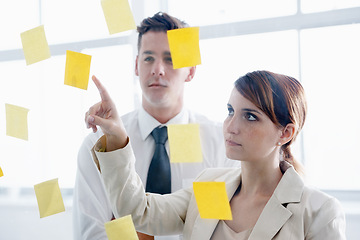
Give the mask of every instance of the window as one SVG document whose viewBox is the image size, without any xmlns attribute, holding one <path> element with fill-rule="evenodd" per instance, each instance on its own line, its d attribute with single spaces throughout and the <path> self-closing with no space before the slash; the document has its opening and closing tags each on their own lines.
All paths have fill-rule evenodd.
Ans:
<svg viewBox="0 0 360 240">
<path fill-rule="evenodd" d="M 296 0 L 275 0 L 271 1 L 261 0 L 249 0 L 245 1 L 231 0 L 215 1 L 217 0 L 207 0 L 205 5 L 203 1 L 184 0 L 180 1 L 176 0 L 169 0 L 168 3 L 169 11 L 175 16 L 180 16 L 190 24 L 196 26 L 218 24 L 250 20 L 282 16 L 291 15 L 296 13 Z"/>
<path fill-rule="evenodd" d="M 36 26 L 39 24 L 39 0 L 16 0 L 14 1 L 0 1 L 0 17 L 1 27 L 0 50 L 4 50 L 17 48 L 21 48 L 21 44 L 20 33 Z"/>
<path fill-rule="evenodd" d="M 358 72 L 358 60 L 360 53 L 360 24 L 339 26 L 316 29 L 302 30 L 301 35 L 302 77 L 309 104 L 309 112 L 304 131 L 304 142 L 305 162 L 308 174 L 308 181 L 321 188 L 326 189 L 360 190 L 360 178 L 358 172 L 360 165 L 358 153 L 360 127 L 357 122 L 360 117 L 359 107 L 360 99 L 358 92 L 360 88 L 360 80 Z M 341 176 L 341 180 L 335 176 Z"/>
<path fill-rule="evenodd" d="M 100 100 L 97 89 L 90 79 L 88 91 L 64 85 L 65 55 L 53 56 L 47 60 L 25 67 L 25 61 L 0 62 L 3 76 L 6 80 L 6 88 L 1 88 L 1 103 L 2 116 L 5 111 L 4 103 L 8 103 L 21 106 L 30 109 L 28 116 L 29 134 L 29 141 L 23 141 L 5 135 L 5 128 L 1 137 L 5 150 L 1 167 L 6 174 L 3 180 L 3 186 L 11 186 L 32 187 L 37 183 L 50 179 L 59 177 L 59 184 L 65 188 L 72 188 L 74 184 L 77 152 L 84 137 L 91 131 L 86 129 L 84 123 L 84 114 L 90 106 Z M 87 49 L 82 52 L 92 56 L 91 74 L 98 75 L 117 103 L 127 102 L 126 106 L 119 107 L 119 111 L 123 114 L 133 109 L 133 74 L 132 47 L 128 45 L 122 45 L 91 50 Z"/>
<path fill-rule="evenodd" d="M 326 11 L 340 9 L 355 7 L 359 7 L 360 5 L 360 1 L 358 0 L 302 0 L 301 3 L 301 8 L 302 12 L 307 13 L 323 11 Z"/>
<path fill-rule="evenodd" d="M 109 34 L 104 16 L 101 5 L 101 1 L 95 0 L 64 0 L 60 1 L 41 1 L 41 19 L 46 28 L 46 33 L 49 44 L 80 41 L 103 38 L 113 38 L 114 36 L 109 36 Z M 116 35 L 115 36 L 126 36 L 130 34 L 130 30 Z"/>
<path fill-rule="evenodd" d="M 0 218 L 0 230 L 3 236 L 11 236 L 15 239 L 72 239 L 71 217 L 72 189 L 75 180 L 77 152 L 85 136 L 92 130 L 85 129 L 84 114 L 90 106 L 100 100 L 97 90 L 91 80 L 87 91 L 64 85 L 65 54 L 67 49 L 92 55 L 90 75 L 95 75 L 101 80 L 117 104 L 120 115 L 129 112 L 140 104 L 141 98 L 138 81 L 134 74 L 134 64 L 136 52 L 136 31 L 129 31 L 109 36 L 99 0 L 71 0 L 55 1 L 33 0 L 14 0 L 0 2 L 0 66 L 3 85 L 0 90 L 0 141 L 3 151 L 0 166 L 5 174 L 0 179 L 0 212 L 12 218 Z M 198 66 L 195 78 L 186 84 L 185 103 L 188 107 L 222 123 L 227 113 L 226 105 L 234 81 L 246 72 L 264 69 L 293 76 L 302 82 L 306 90 L 309 106 L 307 121 L 302 134 L 295 144 L 295 156 L 305 163 L 308 183 L 335 195 L 344 205 L 347 216 L 347 239 L 359 239 L 358 227 L 360 208 L 359 204 L 360 182 L 358 171 L 360 163 L 357 151 L 360 132 L 358 121 L 360 114 L 358 109 L 360 82 L 358 75 L 360 50 L 360 0 L 254 0 L 248 1 L 226 0 L 221 1 L 209 0 L 129 0 L 137 25 L 142 19 L 160 11 L 168 12 L 194 26 L 200 26 L 200 45 L 202 64 Z M 67 211 L 52 218 L 39 220 L 33 185 L 58 177 Z M 50 59 L 27 66 L 23 57 L 20 33 L 40 25 L 43 24 L 52 55 Z M 29 142 L 6 136 L 5 121 L 5 102 L 28 108 Z"/>
</svg>

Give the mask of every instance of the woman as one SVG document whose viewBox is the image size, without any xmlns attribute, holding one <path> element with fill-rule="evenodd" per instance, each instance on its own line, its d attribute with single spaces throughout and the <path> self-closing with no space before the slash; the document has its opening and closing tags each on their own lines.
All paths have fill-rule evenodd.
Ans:
<svg viewBox="0 0 360 240">
<path fill-rule="evenodd" d="M 305 186 L 297 171 L 300 171 L 300 166 L 291 155 L 290 146 L 304 125 L 306 114 L 306 101 L 302 85 L 294 78 L 266 71 L 255 71 L 247 74 L 236 81 L 228 103 L 228 115 L 223 126 L 227 158 L 241 161 L 242 169 L 209 169 L 202 172 L 195 181 L 225 181 L 231 208 L 233 219 L 224 221 L 200 218 L 192 189 L 181 190 L 169 195 L 146 194 L 134 169 L 134 158 L 128 138 L 114 105 L 105 89 L 94 76 L 93 79 L 100 92 L 102 101 L 90 110 L 85 117 L 88 127 L 100 126 L 105 135 L 95 146 L 94 154 L 99 161 L 102 174 L 116 217 L 131 214 L 137 230 L 153 235 L 174 234 L 183 233 L 184 239 L 319 239 L 345 239 L 345 219 L 339 201 L 317 190 Z M 101 147 L 105 152 L 100 152 Z"/>
</svg>

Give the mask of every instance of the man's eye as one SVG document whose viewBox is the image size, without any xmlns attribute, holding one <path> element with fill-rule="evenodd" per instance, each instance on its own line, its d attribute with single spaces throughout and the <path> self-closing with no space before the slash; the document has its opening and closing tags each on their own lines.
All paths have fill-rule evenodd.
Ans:
<svg viewBox="0 0 360 240">
<path fill-rule="evenodd" d="M 165 61 L 166 62 L 172 64 L 172 59 L 173 58 L 169 57 L 164 59 Z"/>
<path fill-rule="evenodd" d="M 154 60 L 154 58 L 152 57 L 147 57 L 143 60 L 146 62 L 150 62 Z"/>
</svg>

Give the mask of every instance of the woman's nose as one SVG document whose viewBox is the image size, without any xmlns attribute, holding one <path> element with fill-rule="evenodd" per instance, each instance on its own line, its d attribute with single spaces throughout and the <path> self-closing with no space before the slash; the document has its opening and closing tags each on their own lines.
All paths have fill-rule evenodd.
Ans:
<svg viewBox="0 0 360 240">
<path fill-rule="evenodd" d="M 224 122 L 224 131 L 227 133 L 233 134 L 237 134 L 241 131 L 239 131 L 239 127 L 236 120 L 235 121 L 234 117 L 228 117 Z"/>
</svg>

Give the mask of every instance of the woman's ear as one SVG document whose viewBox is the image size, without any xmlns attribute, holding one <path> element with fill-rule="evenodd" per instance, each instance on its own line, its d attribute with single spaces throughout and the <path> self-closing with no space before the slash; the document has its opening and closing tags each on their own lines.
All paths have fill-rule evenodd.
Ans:
<svg viewBox="0 0 360 240">
<path fill-rule="evenodd" d="M 289 123 L 283 128 L 282 133 L 280 137 L 280 140 L 282 145 L 285 144 L 293 139 L 294 136 L 296 131 L 296 127 L 295 124 Z"/>
</svg>

